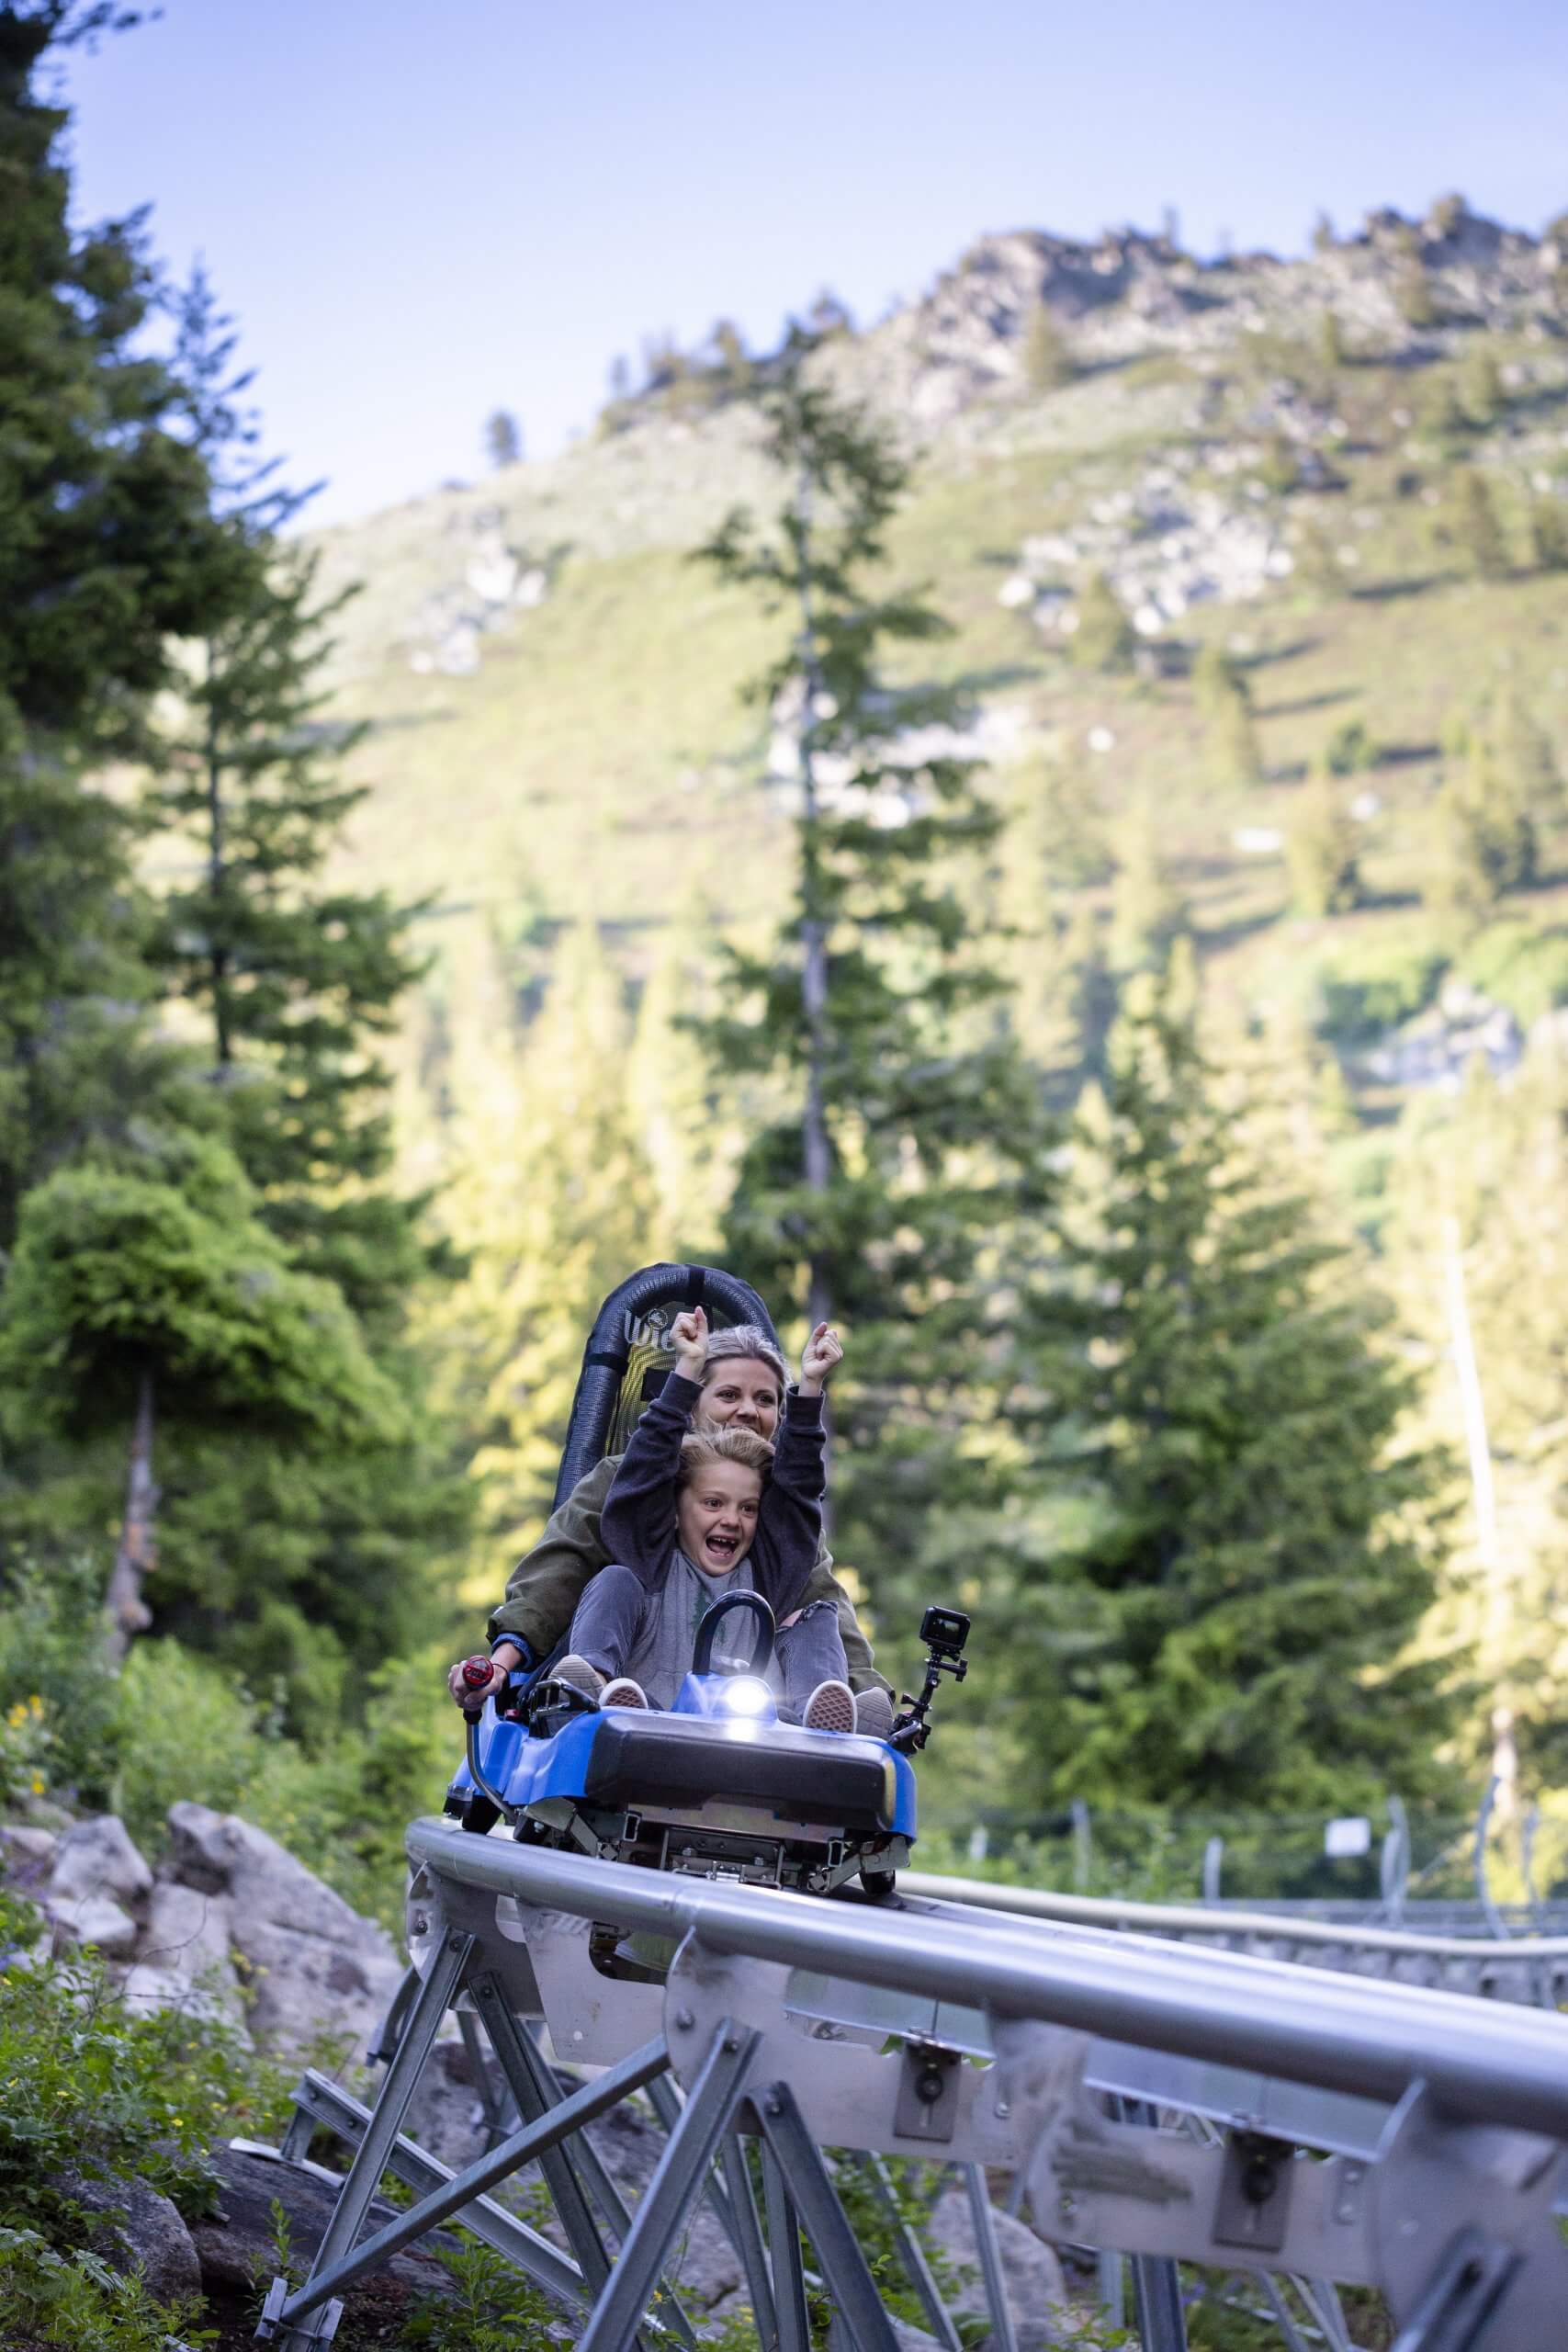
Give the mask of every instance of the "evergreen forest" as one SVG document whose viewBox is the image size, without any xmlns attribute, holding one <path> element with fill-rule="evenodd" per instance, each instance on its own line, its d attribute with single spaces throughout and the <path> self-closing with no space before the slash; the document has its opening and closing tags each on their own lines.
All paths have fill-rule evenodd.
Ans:
<svg viewBox="0 0 1568 2352">
<path fill-rule="evenodd" d="M 1247 1892 L 1366 1891 L 1323 1857 L 1327 1819 L 1404 1820 L 1436 1869 L 1495 1781 L 1498 1885 L 1515 1887 L 1526 1815 L 1541 1886 L 1568 1871 L 1568 1226 L 1567 220 L 1539 239 L 1478 219 L 1459 198 L 1318 237 L 1305 262 L 1192 257 L 1169 232 L 984 239 L 919 302 L 863 329 L 826 295 L 766 352 L 723 321 L 696 350 L 652 342 L 577 448 L 536 463 L 511 408 L 489 415 L 484 477 L 321 534 L 278 462 L 217 279 L 175 280 L 144 219 L 81 227 L 52 65 L 114 12 L 31 6 L 0 17 L 0 1779 L 11 1802 L 116 1809 L 153 1845 L 174 1799 L 243 1807 L 368 1911 L 394 1916 L 402 1822 L 436 1804 L 457 1747 L 442 1682 L 545 1520 L 587 1328 L 615 1281 L 662 1256 L 721 1262 L 760 1287 L 790 1349 L 827 1316 L 850 1345 L 833 1404 L 832 1551 L 894 1680 L 913 1676 L 921 1605 L 948 1600 L 974 1614 L 973 1668 L 921 1770 L 935 1855 L 1042 1878 L 1188 1894 L 1216 1835 Z"/>
</svg>

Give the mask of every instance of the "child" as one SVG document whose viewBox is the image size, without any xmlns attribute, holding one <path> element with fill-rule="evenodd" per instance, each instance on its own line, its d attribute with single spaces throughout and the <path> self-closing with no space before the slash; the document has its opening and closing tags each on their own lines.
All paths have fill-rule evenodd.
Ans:
<svg viewBox="0 0 1568 2352">
<path fill-rule="evenodd" d="M 754 1590 L 768 1601 L 779 1624 L 775 1660 L 783 1688 L 781 1713 L 813 1729 L 852 1732 L 857 1720 L 834 1603 L 798 1607 L 819 1547 L 825 1473 L 821 1396 L 826 1381 L 843 1352 L 836 1333 L 818 1325 L 803 1351 L 799 1386 L 790 1394 L 776 1449 L 754 1431 L 735 1427 L 691 1433 L 707 1350 L 706 1318 L 700 1307 L 682 1314 L 672 1327 L 676 1366 L 634 1430 L 605 1501 L 602 1527 L 615 1561 L 591 1579 L 572 1620 L 570 1654 L 554 1671 L 606 1705 L 670 1707 L 692 1663 L 697 1627 L 709 1606 L 730 1590 Z"/>
</svg>

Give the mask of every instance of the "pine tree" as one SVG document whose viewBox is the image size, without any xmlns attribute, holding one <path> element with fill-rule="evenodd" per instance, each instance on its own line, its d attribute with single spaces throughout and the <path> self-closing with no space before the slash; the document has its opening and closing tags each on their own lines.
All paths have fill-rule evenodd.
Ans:
<svg viewBox="0 0 1568 2352">
<path fill-rule="evenodd" d="M 1024 379 L 1032 391 L 1048 391 L 1073 381 L 1078 371 L 1071 349 L 1047 303 L 1042 299 L 1031 307 L 1024 328 L 1021 356 Z"/>
<path fill-rule="evenodd" d="M 63 111 L 39 95 L 62 48 L 109 20 L 107 10 L 0 9 L 0 1250 L 10 1245 L 22 1194 L 69 1153 L 123 1129 L 158 1082 L 140 1014 L 151 989 L 142 962 L 141 907 L 131 872 L 134 828 L 126 808 L 92 788 L 89 771 L 106 757 L 140 750 L 149 698 L 168 680 L 170 642 L 230 607 L 249 564 L 212 511 L 209 469 L 187 433 L 179 379 L 141 344 L 159 290 L 136 220 L 73 234 Z"/>
<path fill-rule="evenodd" d="M 406 1292 L 431 1262 L 418 1231 L 424 1204 L 393 1197 L 386 1184 L 391 1156 L 388 1073 L 372 1048 L 395 1024 L 398 1000 L 422 969 L 406 936 L 420 909 L 327 887 L 322 876 L 337 836 L 367 788 L 345 783 L 341 768 L 366 730 L 330 719 L 323 675 L 333 622 L 354 590 L 326 600 L 316 593 L 317 559 L 277 536 L 310 496 L 274 486 L 272 468 L 250 458 L 255 427 L 237 402 L 249 379 L 229 380 L 235 338 L 199 272 L 182 306 L 179 353 L 198 445 L 227 497 L 229 527 L 253 556 L 251 592 L 231 616 L 189 645 L 178 718 L 162 731 L 149 809 L 154 822 L 190 842 L 191 880 L 166 895 L 152 951 L 171 992 L 200 1010 L 241 1160 L 264 1198 L 264 1214 L 302 1266 L 340 1283 L 356 1313 L 387 1329 L 399 1328 Z"/>
<path fill-rule="evenodd" d="M 1466 413 L 1473 425 L 1483 430 L 1496 422 L 1506 405 L 1506 394 L 1501 373 L 1495 355 L 1483 345 L 1469 352 L 1461 368 L 1461 393 Z"/>
<path fill-rule="evenodd" d="M 1405 262 L 1399 274 L 1394 289 L 1395 307 L 1406 324 L 1419 331 L 1436 325 L 1438 315 L 1437 305 L 1427 269 L 1417 258 Z"/>
<path fill-rule="evenodd" d="M 1090 572 L 1079 594 L 1075 609 L 1076 628 L 1070 639 L 1072 659 L 1077 666 L 1103 673 L 1125 670 L 1131 666 L 1135 639 L 1128 616 L 1104 571 Z"/>
<path fill-rule="evenodd" d="M 1506 577 L 1508 570 L 1506 548 L 1490 490 L 1483 475 L 1472 466 L 1461 469 L 1453 492 L 1451 528 L 1454 538 L 1476 573 L 1484 580 Z"/>
<path fill-rule="evenodd" d="M 1210 754 L 1217 775 L 1233 786 L 1255 783 L 1262 773 L 1262 757 L 1248 684 L 1231 655 L 1212 641 L 1201 649 L 1192 670 L 1195 696 L 1206 718 Z"/>
<path fill-rule="evenodd" d="M 952 1498 L 965 1480 L 965 1431 L 987 1374 L 987 1331 L 1000 1306 L 993 1283 L 1010 1230 L 1049 1187 L 1040 1095 L 999 1019 L 999 978 L 985 967 L 968 933 L 964 888 L 999 825 L 969 760 L 919 740 L 960 715 L 951 690 L 886 682 L 884 650 L 931 642 L 944 625 L 919 597 L 881 589 L 884 534 L 905 483 L 905 469 L 870 422 L 813 382 L 798 343 L 761 403 L 769 452 L 788 491 L 770 532 L 734 514 L 701 554 L 726 579 L 754 589 L 786 617 L 791 632 L 755 692 L 767 707 L 795 714 L 801 798 L 794 908 L 775 944 L 763 955 L 730 947 L 722 970 L 727 1009 L 701 1027 L 722 1073 L 765 1085 L 787 1108 L 750 1137 L 726 1221 L 726 1261 L 756 1283 L 780 1319 L 844 1319 L 853 1353 L 834 1390 L 836 1550 L 875 1578 L 879 1598 L 896 1595 L 934 1497 Z"/>
<path fill-rule="evenodd" d="M 1123 819 L 1115 834 L 1116 866 L 1111 941 L 1111 963 L 1122 973 L 1163 967 L 1183 923 L 1185 908 L 1169 875 L 1147 803 L 1140 801 Z"/>
<path fill-rule="evenodd" d="M 753 364 L 746 352 L 744 340 L 738 326 L 730 319 L 720 319 L 716 323 L 708 338 L 724 390 L 733 393 L 742 393 L 750 387 L 753 374 Z"/>
<path fill-rule="evenodd" d="M 1505 797 L 1526 812 L 1539 833 L 1562 813 L 1563 782 L 1551 741 L 1516 684 L 1510 680 L 1498 690 L 1488 715 L 1487 740 L 1497 769 L 1504 779 Z"/>
<path fill-rule="evenodd" d="M 1509 890 L 1531 887 L 1539 876 L 1540 831 L 1534 804 L 1539 788 L 1523 774 L 1506 765 L 1494 743 L 1478 733 L 1471 738 L 1464 764 L 1447 780 L 1438 802 L 1436 854 L 1427 898 L 1438 909 L 1479 921 Z"/>
<path fill-rule="evenodd" d="M 170 1416 L 165 1453 L 169 1500 L 155 1600 L 164 1629 L 284 1679 L 299 1704 L 344 1681 L 350 1658 L 375 1645 L 429 1633 L 436 1562 L 463 1538 L 466 1505 L 445 1430 L 424 1407 L 424 1377 L 407 1329 L 423 1284 L 454 1270 L 449 1250 L 428 1226 L 426 1202 L 393 1189 L 389 1077 L 374 1048 L 395 1023 L 400 997 L 421 968 L 406 940 L 416 909 L 328 886 L 323 872 L 343 822 L 364 796 L 340 771 L 360 731 L 330 718 L 321 673 L 342 599 L 318 596 L 314 559 L 279 533 L 305 502 L 254 455 L 256 431 L 232 369 L 234 337 L 199 272 L 182 304 L 176 356 L 186 390 L 189 428 L 220 492 L 227 531 L 250 560 L 249 594 L 186 646 L 180 696 L 168 698 L 146 810 L 185 853 L 186 878 L 163 899 L 150 952 L 167 989 L 199 1014 L 212 1091 L 265 1222 L 298 1272 L 333 1286 L 382 1378 L 402 1396 L 406 1417 L 399 1442 L 336 1463 L 270 1441 L 209 1429 L 199 1416 Z"/>
<path fill-rule="evenodd" d="M 1552 571 L 1568 570 L 1568 515 L 1561 500 L 1555 497 L 1540 497 L 1531 501 L 1529 510 L 1529 526 L 1531 563 L 1536 570 Z"/>
<path fill-rule="evenodd" d="M 1500 1698 L 1516 1713 L 1521 1766 L 1529 1781 L 1560 1786 L 1568 1752 L 1568 1651 L 1558 1630 L 1568 1621 L 1568 1440 L 1561 1405 L 1568 1380 L 1568 1329 L 1561 1307 L 1568 1284 L 1568 1063 L 1549 1031 L 1533 1041 L 1518 1069 L 1501 1083 L 1477 1061 L 1459 1094 L 1426 1093 L 1409 1105 L 1396 1135 L 1381 1240 L 1383 1272 L 1424 1373 L 1425 1429 L 1461 1457 L 1466 1436 L 1454 1361 L 1456 1290 L 1470 1329 L 1495 1495 L 1495 1534 L 1477 1525 L 1468 1491 L 1456 1527 L 1456 1569 L 1427 1638 L 1432 1645 L 1458 1640 L 1474 1648 L 1483 1679 L 1471 1713 L 1471 1749 L 1483 1757 L 1491 1745 L 1490 1707 Z"/>
<path fill-rule="evenodd" d="M 1345 805 L 1343 793 L 1329 775 L 1313 779 L 1303 793 L 1288 840 L 1288 861 L 1295 906 L 1305 915 L 1322 917 L 1348 911 L 1357 905 L 1361 892 L 1356 827 Z"/>
<path fill-rule="evenodd" d="M 12 1435 L 124 1427 L 130 1451 L 120 1544 L 107 1595 L 116 1656 L 151 1621 L 141 1587 L 157 1556 L 153 1431 L 160 1408 L 189 1421 L 312 1436 L 341 1451 L 404 1435 L 400 1400 L 369 1359 L 357 1329 L 333 1286 L 299 1274 L 254 1214 L 254 1195 L 233 1157 L 220 1144 L 178 1131 L 149 1138 L 134 1159 L 79 1161 L 34 1188 L 24 1202 L 0 1313 L 0 1390 L 8 1396 Z"/>
<path fill-rule="evenodd" d="M 1026 1710 L 1035 1795 L 1130 1804 L 1348 1809 L 1391 1790 L 1419 1796 L 1444 1781 L 1432 1754 L 1454 1721 L 1440 1660 L 1412 1664 L 1405 1652 L 1434 1596 L 1431 1530 L 1439 1464 L 1398 1448 L 1412 1386 L 1379 1347 L 1365 1295 L 1345 1283 L 1346 1252 L 1316 1238 L 1306 1204 L 1273 1192 L 1249 1156 L 1170 987 L 1145 984 L 1113 1043 L 1102 1106 L 1085 1125 L 1060 1235 L 1061 1270 L 1037 1288 L 1018 1325 L 1028 1335 L 1014 1408 L 1055 1542 L 1023 1549 L 1007 1623 L 1009 1668 Z"/>
<path fill-rule="evenodd" d="M 500 469 L 521 462 L 525 451 L 522 431 L 515 414 L 508 409 L 497 408 L 487 419 L 484 429 L 484 450 L 493 467 Z"/>
<path fill-rule="evenodd" d="M 468 1474 L 480 1497 L 474 1557 L 476 1589 L 492 1598 L 499 1572 L 536 1534 L 547 1515 L 586 1332 L 603 1297 L 628 1271 L 662 1254 L 652 1175 L 633 1127 L 630 1029 L 620 977 L 605 957 L 592 926 L 583 924 L 557 949 L 543 1009 L 512 1069 L 491 1068 L 486 1090 L 468 1109 L 446 1213 L 463 1233 L 470 1261 L 465 1279 L 434 1311 L 430 1329 L 440 1362 L 443 1408 L 474 1437 Z"/>
</svg>

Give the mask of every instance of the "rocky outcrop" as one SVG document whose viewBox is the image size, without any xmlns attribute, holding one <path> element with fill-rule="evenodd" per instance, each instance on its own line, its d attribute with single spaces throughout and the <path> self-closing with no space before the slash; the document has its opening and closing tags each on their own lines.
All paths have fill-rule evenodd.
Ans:
<svg viewBox="0 0 1568 2352">
<path fill-rule="evenodd" d="M 59 1954 L 87 1947 L 102 1953 L 130 2006 L 220 2018 L 284 2059 L 333 2052 L 361 2058 L 400 1982 L 402 1962 L 385 1930 L 360 1916 L 273 1838 L 243 1819 L 185 1803 L 170 1812 L 171 1847 L 155 1873 L 115 1815 L 91 1815 L 56 1831 L 10 1825 L 0 1831 L 7 1883 L 39 1905 L 47 1927 L 46 1948 Z"/>
<path fill-rule="evenodd" d="M 1023 2222 L 996 2210 L 994 2219 L 1005 2287 L 1019 2352 L 1049 2352 L 1049 2348 L 1071 2341 L 1074 2331 L 1062 2267 L 1055 2252 Z M 968 2193 L 961 2184 L 943 2191 L 926 2224 L 929 2240 L 955 2267 L 967 2273 L 967 2282 L 952 2297 L 952 2307 L 959 2317 L 987 2316 L 987 2309 Z"/>
<path fill-rule="evenodd" d="M 142 2182 L 116 2177 L 98 2177 L 74 2171 L 54 2177 L 50 2187 L 92 2219 L 83 2233 L 83 2243 L 115 2271 L 128 2276 L 140 2271 L 148 2292 L 160 2302 L 188 2301 L 199 2294 L 202 2287 L 201 2267 L 186 2223 L 172 2201 Z"/>
<path fill-rule="evenodd" d="M 61 1941 L 93 1945 L 113 1959 L 128 1959 L 135 1949 L 153 1889 L 153 1874 L 116 1815 L 100 1815 L 75 1823 L 60 1836 L 52 1852 L 51 1872 L 41 1901 Z"/>
<path fill-rule="evenodd" d="M 336 2187 L 331 2177 L 247 2151 L 220 2146 L 210 2155 L 220 2179 L 215 2209 L 190 2225 L 189 2241 L 209 2307 L 209 2318 L 222 2322 L 231 2313 L 239 2315 L 247 2342 L 254 2328 L 258 2279 L 264 2282 L 277 2272 L 279 2228 L 273 2208 L 276 2199 L 286 2216 L 289 2263 L 297 2277 L 302 2276 L 322 2235 L 335 2202 Z M 354 2293 L 355 2342 L 391 2341 L 391 2330 L 417 2299 L 451 2292 L 451 2279 L 433 2249 L 456 2244 L 445 2233 L 434 2233 L 419 2246 L 397 2256 Z M 367 2229 L 378 2228 L 392 2218 L 392 2207 L 375 2200 Z M 388 2336 L 376 2333 L 378 2324 L 387 2325 Z"/>
<path fill-rule="evenodd" d="M 246 1996 L 251 2030 L 279 2054 L 299 2055 L 323 2035 L 346 2040 L 355 2054 L 361 2054 L 396 1991 L 403 1968 L 389 1937 L 375 1923 L 362 1917 L 276 1840 L 239 1817 L 187 1802 L 171 1807 L 171 1876 L 178 1886 L 224 1904 L 231 1953 Z"/>
</svg>

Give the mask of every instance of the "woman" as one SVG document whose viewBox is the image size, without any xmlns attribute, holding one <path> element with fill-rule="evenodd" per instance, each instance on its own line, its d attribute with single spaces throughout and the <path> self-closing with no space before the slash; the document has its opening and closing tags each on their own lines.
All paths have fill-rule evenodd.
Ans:
<svg viewBox="0 0 1568 2352">
<path fill-rule="evenodd" d="M 503 1598 L 487 1623 L 493 1669 L 487 1696 L 502 1687 L 511 1670 L 540 1663 L 566 1634 L 588 1580 L 612 1560 L 600 1531 L 603 1509 L 621 1456 L 606 1456 L 584 1476 L 552 1516 L 539 1540 L 513 1568 Z M 710 1335 L 694 1428 L 739 1427 L 773 1440 L 782 1413 L 786 1378 L 784 1357 L 758 1326 L 743 1325 Z M 874 1668 L 871 1646 L 856 1619 L 852 1601 L 832 1573 L 832 1559 L 823 1539 L 801 1605 L 831 1597 L 837 1606 L 851 1688 L 857 1693 L 861 1727 L 880 1736 L 883 1710 L 872 1694 L 880 1692 L 891 1727 L 892 1689 Z M 449 1672 L 448 1688 L 457 1703 L 473 1705 L 475 1694 L 463 1684 L 460 1664 Z"/>
</svg>

